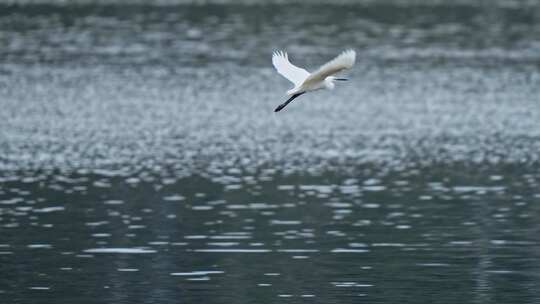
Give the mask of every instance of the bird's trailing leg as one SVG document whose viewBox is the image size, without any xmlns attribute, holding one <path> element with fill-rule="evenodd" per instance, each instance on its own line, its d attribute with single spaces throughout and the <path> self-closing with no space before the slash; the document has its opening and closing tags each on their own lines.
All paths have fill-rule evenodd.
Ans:
<svg viewBox="0 0 540 304">
<path fill-rule="evenodd" d="M 284 103 L 279 105 L 274 111 L 274 112 L 278 112 L 280 111 L 296 98 L 305 93 L 306 92 L 302 92 L 293 95 L 285 102 Z"/>
</svg>

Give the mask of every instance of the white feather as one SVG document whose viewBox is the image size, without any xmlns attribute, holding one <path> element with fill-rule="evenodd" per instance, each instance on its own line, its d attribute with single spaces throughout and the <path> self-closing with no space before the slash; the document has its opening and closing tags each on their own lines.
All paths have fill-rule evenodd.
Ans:
<svg viewBox="0 0 540 304">
<path fill-rule="evenodd" d="M 343 70 L 352 68 L 355 62 L 356 54 L 355 50 L 346 50 L 339 55 L 335 58 L 327 63 L 323 65 L 316 71 L 307 77 L 302 85 L 308 87 L 312 84 L 318 82 L 324 81 L 327 77 L 337 73 Z"/>
<path fill-rule="evenodd" d="M 279 51 L 278 52 L 274 52 L 272 58 L 272 62 L 277 72 L 286 78 L 293 83 L 296 87 L 302 84 L 310 74 L 309 72 L 290 63 L 287 53 Z"/>
<path fill-rule="evenodd" d="M 346 50 L 329 62 L 321 66 L 318 70 L 311 74 L 304 69 L 295 66 L 289 62 L 287 53 L 281 52 L 274 52 L 272 58 L 272 62 L 278 73 L 294 83 L 295 87 L 286 92 L 290 97 L 287 101 L 278 106 L 274 111 L 279 112 L 291 102 L 299 96 L 307 92 L 326 89 L 331 91 L 335 86 L 335 81 L 342 80 L 347 80 L 334 77 L 333 75 L 343 70 L 352 68 L 355 62 L 356 54 L 354 50 Z"/>
</svg>

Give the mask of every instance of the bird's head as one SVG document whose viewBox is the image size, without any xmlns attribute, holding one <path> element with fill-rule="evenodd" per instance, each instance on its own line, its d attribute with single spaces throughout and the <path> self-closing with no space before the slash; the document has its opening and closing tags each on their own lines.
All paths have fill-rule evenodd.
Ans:
<svg viewBox="0 0 540 304">
<path fill-rule="evenodd" d="M 345 78 L 340 78 L 333 76 L 329 76 L 325 79 L 326 87 L 329 89 L 333 89 L 335 86 L 335 81 L 345 81 L 349 80 Z"/>
<path fill-rule="evenodd" d="M 325 79 L 332 81 L 332 82 L 337 81 L 347 81 L 350 79 L 344 78 L 342 78 L 333 76 L 329 76 Z"/>
</svg>

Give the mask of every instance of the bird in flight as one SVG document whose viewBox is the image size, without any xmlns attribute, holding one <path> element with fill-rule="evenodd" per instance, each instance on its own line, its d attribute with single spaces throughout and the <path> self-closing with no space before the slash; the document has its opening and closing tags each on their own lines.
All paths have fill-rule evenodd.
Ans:
<svg viewBox="0 0 540 304">
<path fill-rule="evenodd" d="M 323 65 L 313 73 L 310 73 L 306 70 L 298 67 L 294 65 L 289 61 L 287 53 L 280 51 L 274 52 L 272 58 L 272 62 L 277 72 L 286 78 L 294 84 L 293 88 L 287 91 L 287 95 L 290 96 L 288 100 L 277 107 L 273 112 L 279 112 L 297 97 L 307 92 L 324 89 L 333 89 L 335 86 L 334 81 L 346 81 L 346 78 L 338 78 L 333 75 L 345 69 L 349 69 L 354 65 L 356 54 L 354 50 L 346 50 L 332 60 Z"/>
</svg>

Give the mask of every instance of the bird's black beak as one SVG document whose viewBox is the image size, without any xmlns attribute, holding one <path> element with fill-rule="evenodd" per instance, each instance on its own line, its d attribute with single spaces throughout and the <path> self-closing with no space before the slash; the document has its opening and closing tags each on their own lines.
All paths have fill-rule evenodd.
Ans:
<svg viewBox="0 0 540 304">
<path fill-rule="evenodd" d="M 344 78 L 335 78 L 336 81 L 347 81 L 350 79 Z"/>
</svg>

